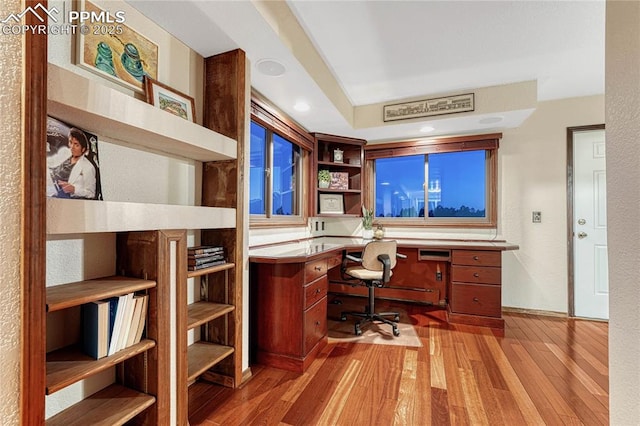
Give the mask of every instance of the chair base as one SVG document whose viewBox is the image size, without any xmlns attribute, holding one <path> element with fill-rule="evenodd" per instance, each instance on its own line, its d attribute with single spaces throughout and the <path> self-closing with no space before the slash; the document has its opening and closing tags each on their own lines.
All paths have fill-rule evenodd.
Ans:
<svg viewBox="0 0 640 426">
<path fill-rule="evenodd" d="M 354 323 L 354 334 L 358 336 L 362 334 L 361 326 L 364 323 L 378 321 L 392 326 L 393 335 L 397 337 L 401 334 L 396 324 L 399 320 L 399 312 L 383 312 L 379 313 L 361 312 L 356 312 L 350 311 L 341 313 L 341 321 L 346 321 L 348 315 L 361 318 L 363 319 Z M 393 320 L 385 318 L 385 316 L 394 316 Z"/>
<path fill-rule="evenodd" d="M 399 322 L 400 316 L 398 312 L 375 312 L 375 295 L 374 290 L 377 285 L 377 281 L 365 281 L 365 283 L 368 288 L 368 297 L 369 305 L 366 307 L 364 312 L 348 311 L 341 313 L 341 321 L 346 321 L 348 315 L 357 317 L 363 319 L 354 323 L 354 331 L 357 336 L 362 334 L 361 327 L 360 329 L 361 323 L 379 321 L 392 326 L 393 334 L 396 337 L 400 335 L 399 329 L 397 327 L 396 323 Z M 392 316 L 394 317 L 393 321 L 386 318 L 388 316 Z"/>
</svg>

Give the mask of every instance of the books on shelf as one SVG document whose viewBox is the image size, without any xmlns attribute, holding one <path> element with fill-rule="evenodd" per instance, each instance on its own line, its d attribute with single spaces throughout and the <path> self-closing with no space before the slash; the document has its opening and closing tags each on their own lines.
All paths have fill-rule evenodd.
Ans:
<svg viewBox="0 0 640 426">
<path fill-rule="evenodd" d="M 226 263 L 225 256 L 224 247 L 218 246 L 197 246 L 188 248 L 188 270 L 191 271 L 207 268 Z"/>
<path fill-rule="evenodd" d="M 96 359 L 115 354 L 120 350 L 140 342 L 145 326 L 148 307 L 148 295 L 136 295 L 130 293 L 124 295 L 82 305 L 83 343 L 83 349 L 86 354 Z"/>
</svg>

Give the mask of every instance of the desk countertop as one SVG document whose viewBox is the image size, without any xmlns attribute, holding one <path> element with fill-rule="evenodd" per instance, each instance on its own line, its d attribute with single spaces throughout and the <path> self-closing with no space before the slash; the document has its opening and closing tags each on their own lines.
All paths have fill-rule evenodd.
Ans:
<svg viewBox="0 0 640 426">
<path fill-rule="evenodd" d="M 249 261 L 259 263 L 283 263 L 304 262 L 316 258 L 330 255 L 346 249 L 362 247 L 371 241 L 360 238 L 344 237 L 320 237 L 306 240 L 287 242 L 253 248 L 249 248 Z M 518 245 L 502 241 L 478 240 L 417 239 L 416 239 L 396 239 L 400 247 L 446 249 L 493 250 L 518 250 Z"/>
</svg>

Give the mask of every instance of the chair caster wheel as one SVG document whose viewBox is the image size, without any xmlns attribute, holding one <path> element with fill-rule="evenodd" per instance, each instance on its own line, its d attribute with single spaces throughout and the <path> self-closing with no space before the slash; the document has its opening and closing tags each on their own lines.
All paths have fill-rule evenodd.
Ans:
<svg viewBox="0 0 640 426">
<path fill-rule="evenodd" d="M 398 329 L 397 328 L 393 328 L 393 335 L 397 337 L 401 334 L 400 333 Z"/>
<path fill-rule="evenodd" d="M 400 318 L 399 315 L 396 315 L 394 318 L 394 322 L 399 322 Z"/>
<path fill-rule="evenodd" d="M 359 327 L 355 327 L 355 335 L 358 336 L 362 335 L 362 332 L 360 328 Z"/>
<path fill-rule="evenodd" d="M 347 319 L 347 317 L 343 315 L 342 315 L 340 319 L 342 321 L 346 321 Z"/>
</svg>

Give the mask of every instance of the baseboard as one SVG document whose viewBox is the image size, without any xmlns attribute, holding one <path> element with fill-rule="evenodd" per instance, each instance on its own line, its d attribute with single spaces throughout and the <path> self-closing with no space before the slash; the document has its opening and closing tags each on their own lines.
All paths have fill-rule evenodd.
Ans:
<svg viewBox="0 0 640 426">
<path fill-rule="evenodd" d="M 536 315 L 557 317 L 568 318 L 568 314 L 567 313 L 552 311 L 542 310 L 523 308 L 510 307 L 502 306 L 502 313 L 515 313 Z"/>
</svg>

